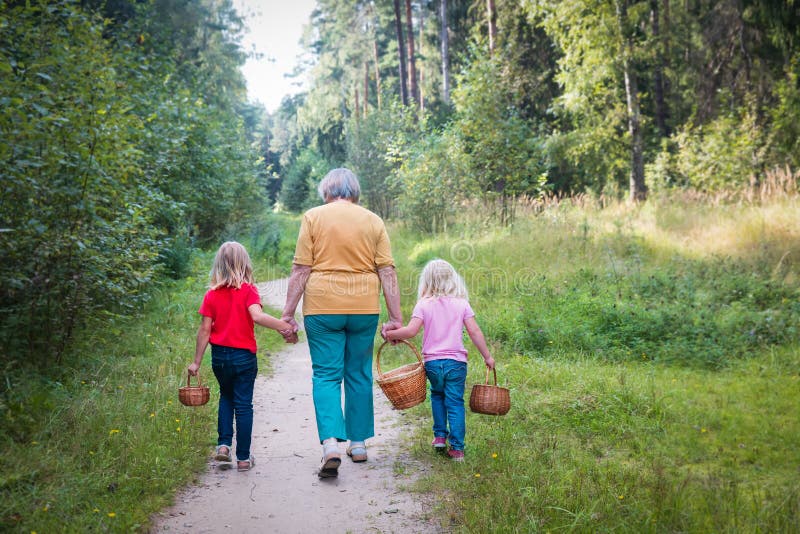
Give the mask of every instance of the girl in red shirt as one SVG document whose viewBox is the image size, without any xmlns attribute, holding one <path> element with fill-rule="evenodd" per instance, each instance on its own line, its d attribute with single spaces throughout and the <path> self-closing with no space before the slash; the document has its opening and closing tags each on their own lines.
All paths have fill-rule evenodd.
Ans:
<svg viewBox="0 0 800 534">
<path fill-rule="evenodd" d="M 231 463 L 234 419 L 236 423 L 236 454 L 238 471 L 248 471 L 254 464 L 254 459 L 250 452 L 253 418 L 253 395 L 254 383 L 257 373 L 256 342 L 254 332 L 254 323 L 280 332 L 288 342 L 297 342 L 297 336 L 290 324 L 263 312 L 258 291 L 254 284 L 252 264 L 246 249 L 240 243 L 231 241 L 223 243 L 216 254 L 210 276 L 210 288 L 206 293 L 199 311 L 202 319 L 198 332 L 194 360 L 188 367 L 188 374 L 195 376 L 201 364 L 207 345 L 212 344 L 212 368 L 220 387 L 220 396 L 218 414 L 218 443 L 215 453 L 215 460 Z"/>
</svg>

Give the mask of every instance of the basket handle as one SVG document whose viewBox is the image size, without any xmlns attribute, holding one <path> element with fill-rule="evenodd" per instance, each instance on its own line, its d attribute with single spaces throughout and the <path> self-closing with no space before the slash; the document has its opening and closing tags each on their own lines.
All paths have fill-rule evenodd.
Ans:
<svg viewBox="0 0 800 534">
<path fill-rule="evenodd" d="M 385 346 L 392 344 L 390 341 L 385 341 L 378 350 L 376 357 L 376 368 L 379 379 L 383 376 L 380 366 L 380 358 L 381 352 Z M 423 363 L 422 357 L 415 346 L 411 343 L 405 340 L 398 340 L 399 342 L 404 344 L 410 347 L 413 351 L 417 358 L 420 363 Z"/>
<path fill-rule="evenodd" d="M 199 368 L 198 370 L 195 376 L 196 376 L 198 385 L 195 387 L 200 387 L 202 386 L 202 382 L 200 377 Z M 192 375 L 187 372 L 187 386 L 191 388 L 191 379 Z"/>
<path fill-rule="evenodd" d="M 490 369 L 489 366 L 486 366 L 486 374 L 485 385 L 489 385 L 489 376 L 490 370 L 494 372 L 494 386 L 497 386 L 497 377 L 496 368 Z"/>
</svg>

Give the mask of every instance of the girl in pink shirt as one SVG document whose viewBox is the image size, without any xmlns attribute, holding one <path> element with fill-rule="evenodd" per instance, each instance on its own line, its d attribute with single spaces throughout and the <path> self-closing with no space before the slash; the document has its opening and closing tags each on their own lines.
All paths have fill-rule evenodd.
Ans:
<svg viewBox="0 0 800 534">
<path fill-rule="evenodd" d="M 462 461 L 464 457 L 465 423 L 464 393 L 467 370 L 467 355 L 462 336 L 464 327 L 490 369 L 494 368 L 495 362 L 489 351 L 483 334 L 475 319 L 475 315 L 467 299 L 467 289 L 462 279 L 449 262 L 438 259 L 429 262 L 424 268 L 419 280 L 418 301 L 407 326 L 384 332 L 387 340 L 401 340 L 413 337 L 424 328 L 422 349 L 427 377 L 430 383 L 434 438 L 432 444 L 437 451 L 446 452 L 452 460 Z"/>
</svg>

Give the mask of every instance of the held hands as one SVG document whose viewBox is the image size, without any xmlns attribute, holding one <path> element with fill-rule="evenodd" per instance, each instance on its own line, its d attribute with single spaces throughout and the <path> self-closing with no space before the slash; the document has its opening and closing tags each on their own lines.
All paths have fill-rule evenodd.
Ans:
<svg viewBox="0 0 800 534">
<path fill-rule="evenodd" d="M 299 329 L 299 326 L 294 317 L 288 316 L 284 316 L 280 319 L 287 324 L 288 328 L 278 330 L 280 334 L 284 337 L 285 342 L 288 343 L 294 344 L 298 342 L 298 337 L 297 333 Z"/>
<path fill-rule="evenodd" d="M 383 324 L 381 328 L 381 336 L 385 341 L 390 341 L 393 345 L 397 343 L 398 339 L 391 335 L 391 331 L 399 329 L 403 327 L 402 322 L 398 321 L 390 321 Z"/>
</svg>

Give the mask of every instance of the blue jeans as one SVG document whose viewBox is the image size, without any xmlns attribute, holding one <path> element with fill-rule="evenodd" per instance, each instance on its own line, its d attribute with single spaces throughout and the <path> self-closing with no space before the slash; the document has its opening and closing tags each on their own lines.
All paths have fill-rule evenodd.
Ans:
<svg viewBox="0 0 800 534">
<path fill-rule="evenodd" d="M 256 354 L 246 349 L 212 345 L 212 368 L 220 387 L 220 396 L 218 414 L 218 445 L 225 445 L 231 447 L 233 435 L 234 417 L 236 422 L 236 458 L 241 461 L 249 459 L 253 421 L 253 398 L 254 384 L 258 369 Z"/>
<path fill-rule="evenodd" d="M 308 340 L 313 370 L 312 389 L 318 433 L 320 441 L 334 436 L 338 440 L 364 441 L 374 435 L 374 424 L 372 374 L 373 348 L 378 321 L 378 314 L 319 314 L 304 316 L 304 324 Z M 342 408 L 342 383 L 344 387 L 344 412 Z"/>
<path fill-rule="evenodd" d="M 448 359 L 425 361 L 425 368 L 427 377 L 430 382 L 431 402 L 434 436 L 448 438 L 451 449 L 464 450 L 465 444 L 465 419 L 464 396 L 467 368 L 466 362 Z"/>
</svg>

